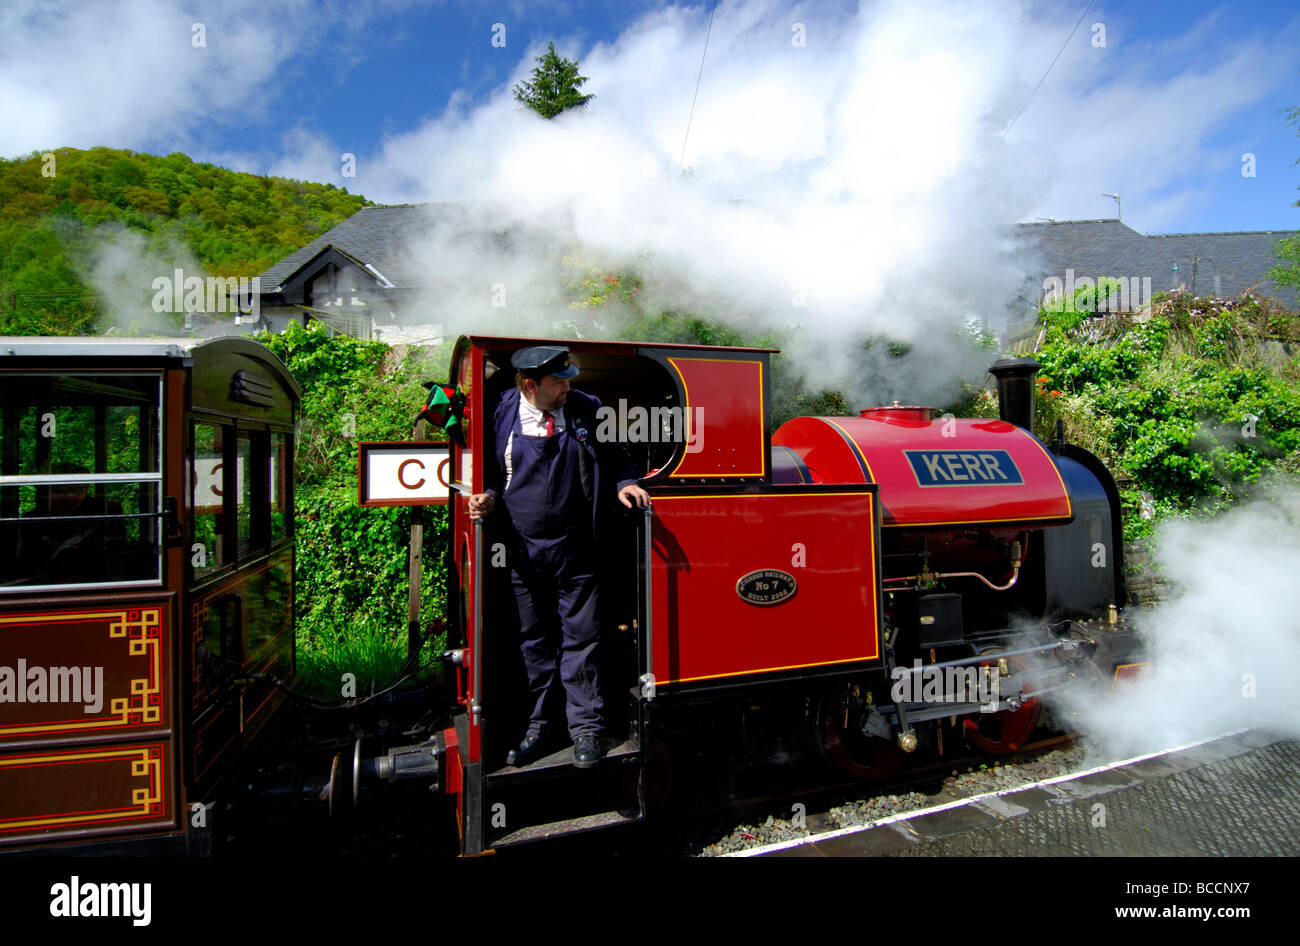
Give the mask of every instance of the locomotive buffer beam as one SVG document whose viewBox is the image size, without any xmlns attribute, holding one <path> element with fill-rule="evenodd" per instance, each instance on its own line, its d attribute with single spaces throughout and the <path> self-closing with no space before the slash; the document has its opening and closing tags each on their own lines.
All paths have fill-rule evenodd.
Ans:
<svg viewBox="0 0 1300 946">
<path fill-rule="evenodd" d="M 334 756 L 329 780 L 319 792 L 319 800 L 328 803 L 331 816 L 349 805 L 353 808 L 359 807 L 362 786 L 365 782 L 420 780 L 428 782 L 431 791 L 440 791 L 445 748 L 441 732 L 424 743 L 391 748 L 383 755 L 370 758 L 361 758 L 361 739 L 356 740 L 348 762 L 341 753 Z"/>
</svg>

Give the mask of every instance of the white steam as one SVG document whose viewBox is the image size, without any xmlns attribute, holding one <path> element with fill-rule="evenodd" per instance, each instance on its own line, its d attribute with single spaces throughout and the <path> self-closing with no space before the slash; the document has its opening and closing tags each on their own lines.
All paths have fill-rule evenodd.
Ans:
<svg viewBox="0 0 1300 946">
<path fill-rule="evenodd" d="M 70 256 L 81 277 L 97 293 L 103 311 L 96 325 L 98 331 L 112 330 L 129 335 L 163 335 L 191 334 L 183 329 L 183 313 L 174 306 L 175 295 L 170 290 L 161 297 L 153 282 L 160 278 L 172 285 L 178 268 L 184 277 L 202 276 L 204 272 L 193 253 L 177 241 L 162 235 L 145 236 L 116 223 L 102 223 L 74 243 Z M 155 297 L 159 298 L 160 304 L 155 308 Z"/>
<path fill-rule="evenodd" d="M 421 132 L 426 162 L 418 171 L 423 193 L 435 199 L 489 201 L 494 210 L 468 222 L 472 233 L 500 227 L 532 237 L 500 245 L 443 227 L 411 248 L 415 268 L 458 276 L 431 293 L 425 307 L 453 330 L 551 335 L 553 322 L 576 317 L 559 290 L 558 256 L 574 245 L 605 267 L 633 269 L 647 279 L 641 302 L 649 313 L 671 308 L 729 320 L 746 329 L 794 330 L 791 348 L 807 381 L 851 390 L 856 401 L 950 401 L 961 376 L 982 377 L 989 356 L 970 352 L 969 323 L 1001 328 L 1026 274 L 1012 258 L 1008 224 L 1024 215 L 1046 188 L 1044 162 L 999 135 L 1030 88 L 1014 52 L 1032 29 L 1015 6 L 984 2 L 959 7 L 887 1 L 853 16 L 761 1 L 718 6 L 682 171 L 679 160 L 703 42 L 708 9 L 672 7 L 647 15 L 610 46 L 596 45 L 580 62 L 596 100 L 548 122 L 516 106 L 506 90 L 477 111 L 452 111 Z M 864 356 L 857 343 L 876 334 L 918 346 L 907 358 Z M 413 173 L 395 145 L 384 166 L 389 176 Z M 533 61 L 526 57 L 516 78 L 526 78 Z"/>
<path fill-rule="evenodd" d="M 633 269 L 648 280 L 640 302 L 648 312 L 673 309 L 732 320 L 741 328 L 793 330 L 783 346 L 810 385 L 845 389 L 855 406 L 899 400 L 943 405 L 954 397 L 960 378 L 982 379 L 989 358 L 968 344 L 971 323 L 997 331 L 1030 315 L 1023 287 L 1036 262 L 1012 252 L 1010 224 L 1041 214 L 1093 217 L 1103 210 L 1069 211 L 1082 197 L 1117 185 L 1141 195 L 1160 174 L 1132 180 L 1127 149 L 1080 146 L 1071 133 L 1078 114 L 1097 114 L 1092 105 L 1163 101 L 1169 89 L 1143 72 L 1141 63 L 1078 32 L 1041 90 L 1033 92 L 1073 16 L 1061 7 L 981 0 L 958 5 L 927 0 L 886 0 L 851 9 L 829 4 L 750 0 L 717 4 L 698 96 L 694 97 L 711 5 L 671 6 L 645 14 L 612 42 L 584 50 L 561 40 L 560 54 L 579 59 L 595 101 L 547 122 L 516 104 L 508 90 L 528 76 L 540 47 L 528 49 L 508 82 L 480 108 L 454 99 L 444 114 L 414 132 L 390 137 L 379 155 L 364 160 L 356 185 L 373 198 L 491 202 L 514 230 L 543 234 L 526 245 L 473 250 L 462 236 L 445 230 L 411 249 L 417 267 L 462 276 L 431 294 L 425 304 L 452 331 L 567 335 L 552 325 L 574 316 L 560 290 L 554 246 L 579 246 L 601 266 Z M 1214 121 L 1265 93 L 1281 67 L 1246 68 L 1243 62 L 1270 63 L 1281 45 L 1236 45 L 1226 65 L 1177 69 L 1165 86 L 1214 78 L 1218 92 L 1199 110 L 1161 109 L 1168 136 L 1154 143 L 1128 128 L 1130 118 L 1148 120 L 1145 108 L 1114 108 L 1095 123 L 1118 141 L 1142 140 L 1144 168 L 1194 151 Z M 905 358 L 862 353 L 857 342 L 878 334 L 917 345 Z M 1124 35 L 1122 21 L 1111 22 L 1113 38 Z"/>
<path fill-rule="evenodd" d="M 1146 676 L 1115 691 L 1069 701 L 1076 724 L 1094 746 L 1115 757 L 1174 746 L 1223 732 L 1258 727 L 1285 735 L 1300 736 L 1300 495 L 1292 489 L 1229 511 L 1209 522 L 1172 521 L 1160 533 L 1158 559 L 1177 590 L 1169 600 L 1137 613 L 1137 623 L 1149 650 L 1151 665 Z"/>
</svg>

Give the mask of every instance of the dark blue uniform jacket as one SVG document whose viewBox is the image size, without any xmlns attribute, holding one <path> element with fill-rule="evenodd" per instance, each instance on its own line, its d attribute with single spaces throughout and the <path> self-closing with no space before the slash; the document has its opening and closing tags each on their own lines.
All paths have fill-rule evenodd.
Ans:
<svg viewBox="0 0 1300 946">
<path fill-rule="evenodd" d="M 598 522 L 601 508 L 621 489 L 637 482 L 639 478 L 626 450 L 618 442 L 602 443 L 597 441 L 597 412 L 602 406 L 597 398 L 572 389 L 567 394 L 563 412 L 567 436 L 575 438 L 582 448 L 579 467 L 582 492 L 592 509 L 593 529 L 599 535 Z M 499 501 L 505 486 L 505 450 L 519 410 L 521 392 L 515 386 L 504 393 L 494 412 L 492 429 L 494 433 L 492 448 L 484 459 L 485 489 Z"/>
</svg>

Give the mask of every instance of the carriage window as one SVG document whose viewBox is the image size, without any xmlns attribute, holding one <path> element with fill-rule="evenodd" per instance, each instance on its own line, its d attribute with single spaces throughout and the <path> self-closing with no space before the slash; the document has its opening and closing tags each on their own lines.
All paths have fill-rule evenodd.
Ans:
<svg viewBox="0 0 1300 946">
<path fill-rule="evenodd" d="M 253 543 L 253 528 L 254 508 L 253 491 L 256 480 L 254 475 L 252 438 L 249 431 L 239 431 L 236 440 L 236 452 L 238 473 L 236 518 L 237 532 L 238 554 L 241 559 L 248 555 Z"/>
<path fill-rule="evenodd" d="M 197 422 L 193 424 L 194 457 L 191 478 L 191 495 L 190 504 L 193 526 L 190 560 L 194 576 L 198 577 L 220 565 L 225 555 L 222 472 L 223 468 L 223 427 Z"/>
<path fill-rule="evenodd" d="M 271 540 L 274 545 L 282 541 L 288 537 L 288 502 L 290 477 L 292 476 L 292 441 L 289 434 L 277 432 L 271 435 L 270 475 L 271 517 Z"/>
<path fill-rule="evenodd" d="M 282 457 L 291 441 L 284 433 L 273 437 L 265 432 L 192 421 L 194 451 L 191 502 L 193 529 L 191 556 L 192 576 L 197 579 L 220 565 L 242 565 L 250 559 L 265 553 L 275 527 L 277 536 L 286 536 L 287 486 L 282 485 L 286 464 Z M 279 450 L 280 458 L 272 456 L 272 443 Z"/>
<path fill-rule="evenodd" d="M 87 374 L 4 374 L 0 374 L 0 587 L 32 588 L 127 583 L 153 583 L 161 580 L 161 522 L 160 375 L 153 374 L 119 376 Z"/>
</svg>

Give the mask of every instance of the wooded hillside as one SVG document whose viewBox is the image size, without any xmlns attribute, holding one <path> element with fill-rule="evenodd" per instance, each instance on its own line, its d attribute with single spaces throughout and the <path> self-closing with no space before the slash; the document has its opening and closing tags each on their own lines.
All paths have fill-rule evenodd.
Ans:
<svg viewBox="0 0 1300 946">
<path fill-rule="evenodd" d="M 103 300 L 95 294 L 90 263 L 109 237 L 125 232 L 140 236 L 134 243 L 157 270 L 140 272 L 141 304 L 148 305 L 150 279 L 163 273 L 164 264 L 197 261 L 207 276 L 254 276 L 357 211 L 369 201 L 334 186 L 230 171 L 177 153 L 163 157 L 103 147 L 84 150 L 65 148 L 12 160 L 0 159 L 0 334 L 92 334 L 102 330 Z"/>
</svg>

